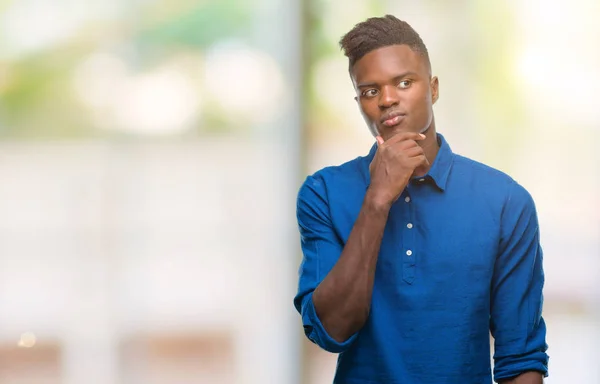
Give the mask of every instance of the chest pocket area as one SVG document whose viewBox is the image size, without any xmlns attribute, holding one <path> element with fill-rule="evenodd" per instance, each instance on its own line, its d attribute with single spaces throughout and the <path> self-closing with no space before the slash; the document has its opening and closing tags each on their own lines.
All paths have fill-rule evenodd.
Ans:
<svg viewBox="0 0 600 384">
<path fill-rule="evenodd" d="M 496 234 L 485 230 L 486 226 L 463 222 L 455 224 L 452 229 L 440 236 L 423 242 L 423 256 L 421 261 L 424 265 L 424 270 L 432 274 L 427 277 L 436 281 L 445 287 L 459 287 L 474 281 L 478 282 L 487 281 L 491 283 L 498 246 Z"/>
</svg>

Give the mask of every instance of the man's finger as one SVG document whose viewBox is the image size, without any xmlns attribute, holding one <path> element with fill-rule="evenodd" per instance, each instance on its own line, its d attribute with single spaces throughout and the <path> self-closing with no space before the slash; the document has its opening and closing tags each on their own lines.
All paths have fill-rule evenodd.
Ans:
<svg viewBox="0 0 600 384">
<path fill-rule="evenodd" d="M 423 149 L 422 148 L 418 146 L 414 146 L 405 150 L 405 152 L 404 152 L 407 157 L 410 158 L 416 157 L 424 155 Z"/>
<path fill-rule="evenodd" d="M 387 140 L 386 139 L 386 144 L 393 144 L 401 141 L 410 140 L 420 141 L 425 139 L 426 137 L 425 135 L 415 132 L 401 132 L 396 134 L 395 134 Z"/>
</svg>

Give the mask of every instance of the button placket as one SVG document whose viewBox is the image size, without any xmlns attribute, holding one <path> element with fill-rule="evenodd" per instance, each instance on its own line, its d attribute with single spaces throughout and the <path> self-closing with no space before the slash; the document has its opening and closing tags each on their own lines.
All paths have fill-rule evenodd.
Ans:
<svg viewBox="0 0 600 384">
<path fill-rule="evenodd" d="M 402 263 L 402 280 L 411 285 L 413 283 L 415 276 L 415 272 L 416 264 L 414 247 L 415 245 L 415 231 L 411 230 L 414 228 L 413 220 L 414 216 L 414 201 L 408 194 L 404 199 L 405 203 L 404 210 L 407 214 L 403 215 L 404 224 L 403 222 L 402 239 L 403 248 Z"/>
</svg>

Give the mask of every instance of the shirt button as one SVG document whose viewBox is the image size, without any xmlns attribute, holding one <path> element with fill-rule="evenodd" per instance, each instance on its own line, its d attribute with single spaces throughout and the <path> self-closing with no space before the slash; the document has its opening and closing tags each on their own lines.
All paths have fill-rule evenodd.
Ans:
<svg viewBox="0 0 600 384">
<path fill-rule="evenodd" d="M 410 197 L 406 196 L 408 197 L 405 197 L 405 202 L 408 202 L 406 203 L 410 202 L 411 198 L 410 200 Z"/>
<path fill-rule="evenodd" d="M 412 251 L 411 250 L 407 250 L 406 253 L 407 256 L 411 256 L 412 255 Z"/>
<path fill-rule="evenodd" d="M 408 223 L 407 226 L 408 229 L 412 229 L 413 228 L 413 224 L 412 223 Z"/>
</svg>

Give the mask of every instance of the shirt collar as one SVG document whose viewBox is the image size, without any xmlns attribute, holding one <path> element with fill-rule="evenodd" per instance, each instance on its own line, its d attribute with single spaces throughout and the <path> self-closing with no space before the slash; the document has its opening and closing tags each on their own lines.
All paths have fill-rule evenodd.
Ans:
<svg viewBox="0 0 600 384">
<path fill-rule="evenodd" d="M 437 187 L 443 192 L 446 188 L 447 182 L 453 162 L 453 153 L 449 145 L 441 133 L 436 133 L 439 149 L 435 159 L 428 173 L 418 179 L 423 179 L 423 178 L 432 180 Z M 367 156 L 363 157 L 363 174 L 367 187 L 370 183 L 370 177 L 369 166 L 377 150 L 377 142 L 371 148 Z"/>
<path fill-rule="evenodd" d="M 437 133 L 437 139 L 439 146 L 439 150 L 429 171 L 426 176 L 429 176 L 434 182 L 440 190 L 444 191 L 446 188 L 447 182 L 454 158 L 453 153 L 449 145 L 442 134 Z"/>
</svg>

